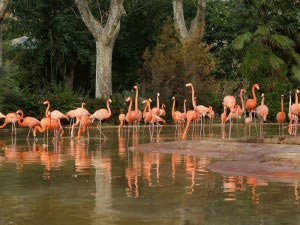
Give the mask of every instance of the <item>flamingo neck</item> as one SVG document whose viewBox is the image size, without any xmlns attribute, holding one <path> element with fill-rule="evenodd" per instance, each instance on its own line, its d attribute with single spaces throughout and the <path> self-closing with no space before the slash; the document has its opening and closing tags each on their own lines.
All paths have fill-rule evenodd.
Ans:
<svg viewBox="0 0 300 225">
<path fill-rule="evenodd" d="M 150 101 L 147 102 L 148 112 L 151 112 L 151 108 Z"/>
<path fill-rule="evenodd" d="M 194 91 L 193 85 L 191 85 L 192 91 L 192 103 L 194 108 L 196 108 L 196 104 L 195 100 Z"/>
<path fill-rule="evenodd" d="M 148 103 L 147 101 L 145 107 L 143 111 L 143 114 L 144 116 L 148 107 Z"/>
<path fill-rule="evenodd" d="M 135 111 L 138 111 L 138 88 L 136 88 L 136 92 L 135 101 Z"/>
<path fill-rule="evenodd" d="M 284 101 L 282 96 L 281 99 L 281 112 L 284 113 Z"/>
<path fill-rule="evenodd" d="M 289 114 L 291 110 L 291 92 L 289 95 Z"/>
<path fill-rule="evenodd" d="M 255 86 L 253 86 L 252 89 L 252 93 L 255 104 L 256 106 L 257 102 L 255 91 Z"/>
<path fill-rule="evenodd" d="M 174 114 L 175 110 L 175 97 L 173 100 L 172 110 L 172 114 Z"/>
<path fill-rule="evenodd" d="M 24 116 L 24 114 L 22 110 L 20 110 L 20 114 L 21 114 L 19 118 L 18 119 L 18 124 L 19 126 L 23 126 L 22 120 Z"/>
<path fill-rule="evenodd" d="M 264 96 L 262 96 L 261 105 L 264 105 Z"/>
<path fill-rule="evenodd" d="M 128 109 L 129 115 L 131 113 L 132 103 L 132 99 L 130 99 L 130 103 Z"/>
<path fill-rule="evenodd" d="M 184 101 L 184 112 L 186 115 L 186 101 Z"/>
<path fill-rule="evenodd" d="M 245 110 L 245 106 L 243 98 L 243 92 L 241 89 L 240 94 L 240 98 L 242 106 L 241 112 L 242 114 Z"/>
<path fill-rule="evenodd" d="M 157 106 L 158 110 L 160 107 L 159 104 L 160 106 L 159 101 L 159 95 L 157 95 Z"/>
<path fill-rule="evenodd" d="M 107 108 L 110 115 L 111 113 L 111 108 L 110 110 L 109 100 L 107 100 L 106 105 L 107 103 Z"/>
<path fill-rule="evenodd" d="M 47 106 L 45 114 L 46 118 L 49 118 L 50 117 L 49 112 L 50 108 L 50 104 L 48 101 Z"/>
</svg>

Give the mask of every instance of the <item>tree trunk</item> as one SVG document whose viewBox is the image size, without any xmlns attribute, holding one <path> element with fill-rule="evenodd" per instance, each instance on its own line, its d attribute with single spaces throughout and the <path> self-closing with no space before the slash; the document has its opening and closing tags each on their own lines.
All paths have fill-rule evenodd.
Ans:
<svg viewBox="0 0 300 225">
<path fill-rule="evenodd" d="M 2 53 L 3 55 L 2 42 L 2 22 L 5 15 L 6 10 L 8 5 L 10 1 L 11 0 L 0 0 L 0 69 L 2 68 L 3 64 L 3 60 Z"/>
<path fill-rule="evenodd" d="M 109 97 L 112 93 L 112 77 L 111 73 L 112 69 L 112 56 L 113 48 L 115 41 L 118 36 L 120 29 L 120 21 L 122 16 L 126 14 L 126 12 L 123 6 L 123 0 L 110 0 L 110 6 L 107 20 L 105 26 L 99 21 L 95 19 L 91 12 L 86 0 L 74 0 L 79 10 L 83 20 L 89 30 L 95 39 L 96 43 L 96 86 L 95 97 L 105 99 Z"/>
<path fill-rule="evenodd" d="M 2 57 L 3 53 L 2 40 L 2 20 L 0 20 L 0 69 L 2 69 L 3 65 L 3 55 Z"/>
<path fill-rule="evenodd" d="M 177 35 L 181 43 L 193 41 L 191 40 L 196 39 L 202 40 L 205 28 L 205 16 L 206 4 L 206 0 L 198 0 L 198 4 L 197 13 L 195 17 L 191 22 L 190 29 L 188 30 L 185 22 L 184 15 L 183 5 L 182 0 L 173 0 L 174 25 L 177 32 Z"/>
<path fill-rule="evenodd" d="M 97 41 L 96 44 L 96 53 L 97 51 L 96 60 L 96 90 L 95 97 L 98 98 L 102 98 L 107 99 L 112 93 L 112 61 L 113 45 L 107 45 L 103 42 Z"/>
</svg>

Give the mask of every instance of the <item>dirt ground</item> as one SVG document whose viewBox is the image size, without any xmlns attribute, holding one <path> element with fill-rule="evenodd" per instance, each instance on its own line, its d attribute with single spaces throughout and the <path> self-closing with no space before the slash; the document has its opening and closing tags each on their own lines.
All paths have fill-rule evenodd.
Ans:
<svg viewBox="0 0 300 225">
<path fill-rule="evenodd" d="M 132 150 L 144 152 L 159 152 L 169 154 L 182 154 L 195 155 L 200 157 L 213 158 L 212 163 L 207 166 L 209 170 L 226 175 L 236 175 L 268 177 L 270 179 L 278 181 L 287 182 L 294 181 L 295 179 L 300 181 L 300 146 L 296 142 L 296 138 L 287 138 L 280 140 L 277 138 L 266 138 L 260 143 L 251 143 L 251 139 L 246 142 L 237 141 L 208 140 L 204 140 L 180 142 L 175 142 L 153 143 L 132 147 Z M 274 143 L 281 143 L 279 144 L 272 144 Z M 292 144 L 285 144 L 287 143 L 294 143 Z"/>
</svg>

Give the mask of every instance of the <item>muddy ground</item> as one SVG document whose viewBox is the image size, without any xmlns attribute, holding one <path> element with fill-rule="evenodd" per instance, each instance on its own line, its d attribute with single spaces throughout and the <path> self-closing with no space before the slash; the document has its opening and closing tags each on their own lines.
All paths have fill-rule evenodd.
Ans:
<svg viewBox="0 0 300 225">
<path fill-rule="evenodd" d="M 254 143 L 229 140 L 224 141 L 220 140 L 204 140 L 180 142 L 175 142 L 153 143 L 132 147 L 132 150 L 144 152 L 159 152 L 169 154 L 183 154 L 196 155 L 200 157 L 205 157 L 215 159 L 206 167 L 211 171 L 220 173 L 226 175 L 236 175 L 268 177 L 270 179 L 285 182 L 295 181 L 295 179 L 300 181 L 300 146 L 296 144 L 271 144 L 274 143 L 295 143 L 296 139 L 294 138 L 287 138 L 280 140 L 277 138 L 266 138 L 260 143 Z"/>
</svg>

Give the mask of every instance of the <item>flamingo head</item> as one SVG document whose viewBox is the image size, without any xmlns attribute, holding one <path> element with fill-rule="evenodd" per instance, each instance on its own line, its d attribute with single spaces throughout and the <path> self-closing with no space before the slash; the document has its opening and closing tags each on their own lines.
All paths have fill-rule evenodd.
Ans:
<svg viewBox="0 0 300 225">
<path fill-rule="evenodd" d="M 147 100 L 144 100 L 143 99 L 142 104 L 146 104 Z"/>
<path fill-rule="evenodd" d="M 160 95 L 159 91 L 157 94 L 158 98 Z"/>
<path fill-rule="evenodd" d="M 166 106 L 163 102 L 162 107 L 163 108 L 167 107 Z"/>
<path fill-rule="evenodd" d="M 285 95 L 281 95 L 281 98 L 285 97 L 283 96 Z"/>
<path fill-rule="evenodd" d="M 258 90 L 260 89 L 260 88 L 258 84 L 255 84 L 252 86 Z"/>
<path fill-rule="evenodd" d="M 81 105 L 82 107 L 82 108 L 87 104 L 84 102 L 83 101 Z"/>
<path fill-rule="evenodd" d="M 137 85 L 135 85 L 134 88 L 136 91 L 138 89 Z"/>
<path fill-rule="evenodd" d="M 246 90 L 242 88 L 241 91 L 242 92 L 248 92 Z"/>
<path fill-rule="evenodd" d="M 299 89 L 296 89 L 296 93 L 299 94 Z"/>
<path fill-rule="evenodd" d="M 175 100 L 175 97 L 173 95 L 172 100 Z"/>
<path fill-rule="evenodd" d="M 132 101 L 132 97 L 130 95 L 126 100 L 126 102 Z"/>
<path fill-rule="evenodd" d="M 151 102 L 152 102 L 151 98 L 149 98 L 148 101 Z"/>
<path fill-rule="evenodd" d="M 112 103 L 112 99 L 111 101 L 110 97 L 107 101 L 110 103 Z"/>
<path fill-rule="evenodd" d="M 22 110 L 18 110 L 17 112 L 16 110 L 16 114 L 23 114 L 23 111 Z"/>
<path fill-rule="evenodd" d="M 184 99 L 184 103 L 186 103 L 186 101 L 188 100 Z"/>
<path fill-rule="evenodd" d="M 47 100 L 43 102 L 44 106 L 45 104 L 49 104 L 51 103 Z"/>
<path fill-rule="evenodd" d="M 264 97 L 264 93 L 262 93 L 261 97 Z"/>
<path fill-rule="evenodd" d="M 188 83 L 187 85 L 186 83 L 186 87 L 192 87 L 193 86 L 192 83 Z"/>
</svg>

